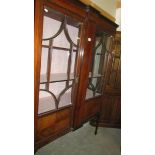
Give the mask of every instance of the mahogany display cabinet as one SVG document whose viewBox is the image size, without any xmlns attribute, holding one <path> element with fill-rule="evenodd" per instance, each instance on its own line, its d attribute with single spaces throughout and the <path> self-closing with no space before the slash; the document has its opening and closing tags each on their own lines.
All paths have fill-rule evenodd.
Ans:
<svg viewBox="0 0 155 155">
<path fill-rule="evenodd" d="M 110 127 L 121 128 L 121 32 L 119 31 L 117 31 L 115 36 L 114 39 L 113 46 L 114 51 L 109 53 L 109 57 L 107 62 L 107 66 L 105 69 L 105 76 L 103 89 L 102 104 L 101 108 L 99 124 L 97 125 L 104 127 Z M 93 119 L 89 122 L 93 125 L 96 125 L 96 121 L 97 120 Z"/>
<path fill-rule="evenodd" d="M 86 122 L 94 118 L 99 118 L 102 106 L 104 91 L 105 71 L 107 67 L 108 57 L 109 53 L 113 51 L 113 41 L 117 26 L 116 24 L 104 17 L 98 12 L 92 8 L 85 5 L 79 1 L 67 0 L 35 0 L 35 28 L 34 41 L 35 49 L 34 58 L 35 56 L 34 65 L 34 97 L 34 124 L 35 129 L 34 133 L 35 139 L 35 149 L 39 148 L 64 134 L 79 128 Z"/>
</svg>

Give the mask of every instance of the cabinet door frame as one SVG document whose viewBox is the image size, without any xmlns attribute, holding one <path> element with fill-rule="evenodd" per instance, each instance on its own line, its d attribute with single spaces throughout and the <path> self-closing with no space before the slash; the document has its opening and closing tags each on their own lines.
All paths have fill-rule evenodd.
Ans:
<svg viewBox="0 0 155 155">
<path fill-rule="evenodd" d="M 74 127 L 75 129 L 81 127 L 83 122 L 83 118 L 85 113 L 85 109 L 84 104 L 86 93 L 88 80 L 90 65 L 92 57 L 92 53 L 91 51 L 93 47 L 95 39 L 96 24 L 90 21 L 87 16 L 85 23 L 85 27 L 84 27 L 86 34 L 85 32 L 84 41 L 84 52 L 82 65 L 81 69 L 79 85 L 78 94 L 76 100 L 77 103 L 75 107 L 74 114 Z M 90 38 L 91 41 L 90 42 L 88 38 Z"/>
<path fill-rule="evenodd" d="M 42 31 L 43 27 L 42 20 L 43 22 L 43 17 L 42 13 L 43 14 L 41 10 L 43 10 L 43 1 L 37 0 L 35 0 L 35 13 L 34 22 L 35 20 L 34 25 L 34 140 L 36 143 L 37 126 L 38 110 L 39 94 L 40 75 L 40 67 L 41 63 L 40 59 L 41 55 L 41 45 L 42 39 L 41 41 L 42 35 Z"/>
</svg>

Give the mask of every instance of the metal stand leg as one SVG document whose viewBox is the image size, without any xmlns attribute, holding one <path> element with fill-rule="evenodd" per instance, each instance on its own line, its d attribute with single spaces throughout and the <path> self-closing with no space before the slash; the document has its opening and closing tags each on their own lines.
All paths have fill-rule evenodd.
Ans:
<svg viewBox="0 0 155 155">
<path fill-rule="evenodd" d="M 98 129 L 99 121 L 100 117 L 100 113 L 97 113 L 96 117 L 96 121 L 95 134 L 96 136 Z"/>
</svg>

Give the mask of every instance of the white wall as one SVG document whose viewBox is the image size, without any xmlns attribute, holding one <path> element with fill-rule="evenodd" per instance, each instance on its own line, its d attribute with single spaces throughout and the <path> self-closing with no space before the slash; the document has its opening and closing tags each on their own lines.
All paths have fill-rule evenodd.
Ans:
<svg viewBox="0 0 155 155">
<path fill-rule="evenodd" d="M 121 8 L 117 8 L 116 11 L 116 24 L 120 25 L 119 26 L 117 29 L 117 31 L 121 31 Z"/>
<path fill-rule="evenodd" d="M 102 9 L 108 13 L 112 16 L 115 17 L 116 11 L 116 0 L 91 0 L 92 2 Z"/>
<path fill-rule="evenodd" d="M 79 0 L 82 2 L 86 4 L 87 5 L 89 5 L 97 10 L 103 15 L 113 21 L 115 21 L 116 9 L 116 1 L 119 1 L 117 0 Z"/>
</svg>

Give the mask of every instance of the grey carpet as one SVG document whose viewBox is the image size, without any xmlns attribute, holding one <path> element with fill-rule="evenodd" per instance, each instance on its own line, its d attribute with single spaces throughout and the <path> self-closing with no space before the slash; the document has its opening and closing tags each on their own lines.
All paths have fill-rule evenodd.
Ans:
<svg viewBox="0 0 155 155">
<path fill-rule="evenodd" d="M 120 150 L 121 142 L 121 131 L 120 129 L 108 128 L 102 128 L 100 127 L 99 126 L 97 135 L 94 135 L 94 132 L 95 128 L 91 126 L 87 123 L 81 128 L 73 132 L 71 132 L 61 137 L 45 146 L 41 148 L 37 151 L 35 155 L 119 155 L 121 154 Z"/>
</svg>

